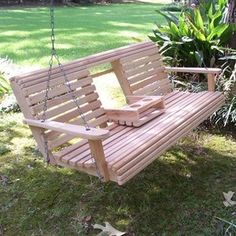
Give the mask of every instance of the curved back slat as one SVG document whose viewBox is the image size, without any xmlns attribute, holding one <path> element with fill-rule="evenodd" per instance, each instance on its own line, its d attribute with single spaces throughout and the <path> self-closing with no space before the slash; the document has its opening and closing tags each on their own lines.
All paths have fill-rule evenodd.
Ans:
<svg viewBox="0 0 236 236">
<path fill-rule="evenodd" d="M 84 125 L 84 121 L 81 116 L 81 112 L 83 113 L 83 117 L 91 127 L 103 125 L 107 120 L 105 112 L 101 105 L 97 92 L 87 69 L 77 67 L 77 71 L 73 70 L 73 73 L 69 70 L 65 70 L 66 75 L 72 91 L 69 90 L 62 73 L 52 72 L 50 83 L 50 89 L 48 93 L 46 119 L 67 123 L 80 125 Z M 44 101 L 47 83 L 47 76 L 46 72 L 44 77 L 40 76 L 39 81 L 37 76 L 33 71 L 33 76 L 31 76 L 31 83 L 26 82 L 24 75 L 17 79 L 12 78 L 11 81 L 14 93 L 17 99 L 23 113 L 26 118 L 37 119 L 42 119 L 44 105 Z M 74 136 L 62 134 L 54 131 L 49 131 L 45 134 L 49 142 L 50 148 L 54 148 L 59 146 L 72 139 Z M 73 95 L 77 98 L 77 102 L 80 108 L 79 110 L 73 98 Z"/>
<path fill-rule="evenodd" d="M 171 84 L 169 80 L 162 61 L 157 47 L 153 44 L 154 48 L 147 48 L 141 52 L 139 51 L 133 52 L 132 55 L 122 57 L 120 60 L 113 64 L 118 78 L 120 83 L 123 90 L 126 95 L 163 95 L 171 92 Z"/>
</svg>

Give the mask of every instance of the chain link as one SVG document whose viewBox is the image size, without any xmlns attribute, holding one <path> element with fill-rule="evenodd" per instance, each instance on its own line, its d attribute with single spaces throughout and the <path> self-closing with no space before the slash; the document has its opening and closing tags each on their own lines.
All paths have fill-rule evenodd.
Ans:
<svg viewBox="0 0 236 236">
<path fill-rule="evenodd" d="M 78 110 L 80 116 L 84 124 L 86 130 L 89 132 L 90 128 L 79 105 L 78 101 L 75 95 L 64 69 L 57 54 L 55 47 L 55 43 L 56 39 L 55 34 L 55 23 L 54 4 L 54 0 L 50 0 L 50 16 L 51 22 L 50 20 L 51 26 L 51 57 L 49 61 L 49 67 L 47 79 L 45 95 L 44 100 L 43 111 L 42 115 L 41 122 L 46 122 L 44 121 L 48 118 L 46 116 L 46 112 L 48 108 L 47 106 L 47 102 L 49 99 L 50 81 L 52 73 L 54 59 L 55 59 L 64 78 L 65 82 L 66 83 L 64 83 L 68 90 L 67 94 L 70 94 L 72 99 Z M 42 132 L 43 140 L 44 138 L 45 153 L 46 157 L 45 158 L 46 163 L 50 162 L 48 143 L 45 133 L 46 132 Z M 92 154 L 92 157 L 94 161 L 97 174 L 100 180 L 104 179 L 100 172 L 95 159 Z"/>
</svg>

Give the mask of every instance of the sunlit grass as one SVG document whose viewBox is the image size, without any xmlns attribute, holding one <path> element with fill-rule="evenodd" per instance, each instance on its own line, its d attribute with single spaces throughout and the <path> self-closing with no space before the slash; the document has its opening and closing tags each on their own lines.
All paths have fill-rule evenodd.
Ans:
<svg viewBox="0 0 236 236">
<path fill-rule="evenodd" d="M 163 18 L 157 15 L 155 10 L 160 8 L 162 5 L 145 3 L 147 4 L 138 3 L 136 4 L 119 4 L 83 7 L 59 7 L 55 9 L 56 19 L 56 39 L 58 52 L 63 61 L 67 61 L 79 58 L 84 56 L 136 42 L 136 38 L 144 40 L 147 39 L 147 35 L 151 33 L 155 21 L 161 23 Z M 50 52 L 50 31 L 49 10 L 46 8 L 25 8 L 21 9 L 0 9 L 0 57 L 8 57 L 14 61 L 14 63 L 24 65 L 36 65 L 40 67 L 47 66 Z"/>
</svg>

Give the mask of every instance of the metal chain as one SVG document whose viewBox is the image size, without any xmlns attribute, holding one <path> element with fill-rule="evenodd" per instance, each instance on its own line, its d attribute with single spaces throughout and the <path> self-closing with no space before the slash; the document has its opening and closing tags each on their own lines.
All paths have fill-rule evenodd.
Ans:
<svg viewBox="0 0 236 236">
<path fill-rule="evenodd" d="M 50 59 L 49 63 L 49 67 L 47 79 L 46 90 L 44 100 L 43 112 L 42 117 L 42 122 L 45 122 L 46 118 L 47 104 L 48 99 L 48 95 L 50 88 L 50 82 L 52 70 L 53 65 L 53 61 L 54 53 L 53 55 L 54 50 L 52 50 L 51 58 Z M 45 155 L 45 162 L 48 163 L 50 162 L 49 151 L 48 146 L 48 142 L 44 131 L 42 131 L 43 141 L 44 139 Z M 53 43 L 52 44 L 53 46 Z"/>
<path fill-rule="evenodd" d="M 43 123 L 46 119 L 47 103 L 48 99 L 48 95 L 50 88 L 50 82 L 52 71 L 53 63 L 53 59 L 55 58 L 60 69 L 60 71 L 63 75 L 65 81 L 65 85 L 66 85 L 68 89 L 68 93 L 70 93 L 73 101 L 78 109 L 80 115 L 86 128 L 86 130 L 89 130 L 90 129 L 88 124 L 81 109 L 80 109 L 78 101 L 75 95 L 74 94 L 69 81 L 62 65 L 60 62 L 60 61 L 55 48 L 55 23 L 54 4 L 54 0 L 51 0 L 50 12 L 51 26 L 51 57 L 49 63 L 49 67 L 47 81 L 45 96 L 44 101 L 44 105 L 42 117 L 42 119 Z"/>
<path fill-rule="evenodd" d="M 67 95 L 68 94 L 70 94 L 72 99 L 78 110 L 80 116 L 84 124 L 86 131 L 90 130 L 90 128 L 79 105 L 78 101 L 74 93 L 70 83 L 63 67 L 57 54 L 55 47 L 55 40 L 56 42 L 55 33 L 55 23 L 54 4 L 54 0 L 50 0 L 50 16 L 51 22 L 50 20 L 51 26 L 51 57 L 49 61 L 49 67 L 47 79 L 45 95 L 44 99 L 43 112 L 41 121 L 45 123 L 46 117 L 46 112 L 48 108 L 47 106 L 47 102 L 49 98 L 50 83 L 51 75 L 52 75 L 53 63 L 54 59 L 55 59 L 63 76 L 65 81 L 65 85 L 68 89 Z M 46 163 L 49 163 L 50 161 L 49 153 L 48 142 L 44 131 L 42 134 L 44 140 L 45 152 L 46 155 L 45 159 Z M 100 172 L 97 165 L 95 158 L 91 155 L 94 160 L 96 171 L 99 178 L 100 180 L 104 179 Z"/>
<path fill-rule="evenodd" d="M 82 119 L 85 127 L 88 132 L 90 129 L 89 125 L 88 124 L 80 107 L 77 99 L 74 93 L 72 87 L 71 89 L 71 85 L 65 72 L 57 54 L 55 54 L 55 58 L 59 67 L 61 72 L 63 75 L 65 82 L 66 87 L 68 88 L 68 92 L 70 93 L 71 97 L 79 112 L 80 116 Z"/>
</svg>

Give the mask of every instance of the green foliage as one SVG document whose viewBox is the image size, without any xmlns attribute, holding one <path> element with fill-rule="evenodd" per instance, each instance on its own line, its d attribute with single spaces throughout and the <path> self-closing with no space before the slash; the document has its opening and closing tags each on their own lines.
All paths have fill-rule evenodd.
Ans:
<svg viewBox="0 0 236 236">
<path fill-rule="evenodd" d="M 164 13 L 158 10 L 156 11 L 166 18 L 167 25 L 158 25 L 154 31 L 153 29 L 154 36 L 150 36 L 151 40 L 158 43 L 162 54 L 167 57 L 169 64 L 176 66 L 204 66 L 213 67 L 219 64 L 219 58 L 223 56 L 225 52 L 223 47 L 230 38 L 233 29 L 230 25 L 224 22 L 227 0 L 218 0 L 218 4 L 214 4 L 212 1 L 202 3 L 197 7 L 193 9 L 191 8 L 184 9 L 178 17 L 177 17 L 171 13 Z"/>
<path fill-rule="evenodd" d="M 227 4 L 227 0 L 220 0 L 212 1 L 200 1 L 200 5 L 193 9 L 189 8 L 184 9 L 178 17 L 177 17 L 171 13 L 164 13 L 161 11 L 156 11 L 160 14 L 165 17 L 168 24 L 163 26 L 157 25 L 157 28 L 153 31 L 154 36 L 149 37 L 155 42 L 159 44 L 161 53 L 164 55 L 167 63 L 173 66 L 200 67 L 224 67 L 226 62 L 229 60 L 235 60 L 234 50 L 226 48 L 225 47 L 229 41 L 233 31 L 235 30 L 233 25 L 226 23 Z M 231 71 L 224 71 L 218 83 L 218 90 L 223 91 L 226 97 L 226 103 L 220 110 L 216 112 L 212 119 L 217 124 L 222 124 L 225 126 L 232 123 L 236 125 L 236 100 L 235 95 L 232 91 L 235 84 L 235 72 L 230 76 Z M 201 77 L 194 76 L 186 82 L 183 78 L 176 77 L 172 78 L 175 85 L 180 88 L 196 92 L 206 89 L 206 82 L 204 83 Z"/>
<path fill-rule="evenodd" d="M 20 111 L 19 107 L 15 98 L 13 94 L 12 95 L 12 90 L 8 79 L 9 73 L 8 75 L 9 70 L 14 70 L 12 62 L 9 59 L 5 58 L 4 59 L 0 58 L 0 113 L 16 112 Z"/>
<path fill-rule="evenodd" d="M 9 82 L 4 76 L 4 75 L 0 73 L 0 100 L 4 95 L 9 94 L 10 94 L 11 90 L 11 88 Z"/>
<path fill-rule="evenodd" d="M 12 94 L 10 95 L 8 95 L 4 96 L 4 97 L 0 103 L 0 113 L 19 112 L 20 110 L 19 106 L 16 100 L 14 95 Z"/>
<path fill-rule="evenodd" d="M 0 58 L 0 103 L 3 98 L 3 97 L 12 93 L 12 90 L 8 79 L 10 72 L 14 70 L 12 61 L 7 58 Z"/>
<path fill-rule="evenodd" d="M 181 12 L 183 7 L 184 6 L 180 3 L 179 3 L 173 2 L 175 3 L 171 3 L 166 5 L 162 8 L 160 9 L 163 11 L 179 12 Z"/>
<path fill-rule="evenodd" d="M 219 235 L 229 236 L 234 235 L 236 235 L 236 225 L 233 221 L 231 222 L 221 218 L 217 217 L 216 218 L 217 220 L 221 222 L 221 226 L 220 228 Z"/>
<path fill-rule="evenodd" d="M 230 98 L 228 98 L 227 103 L 214 114 L 213 118 L 212 118 L 215 123 L 218 124 L 222 125 L 223 124 L 225 126 L 229 124 L 233 124 L 236 125 L 236 96 L 230 96 Z"/>
<path fill-rule="evenodd" d="M 229 66 L 227 70 L 230 70 L 231 74 L 230 78 L 223 76 L 219 79 L 217 87 L 219 91 L 220 90 L 224 92 L 225 96 L 227 99 L 225 105 L 222 106 L 212 117 L 212 121 L 216 124 L 225 126 L 229 124 L 234 124 L 236 127 L 236 63 L 233 71 L 232 72 Z"/>
</svg>

